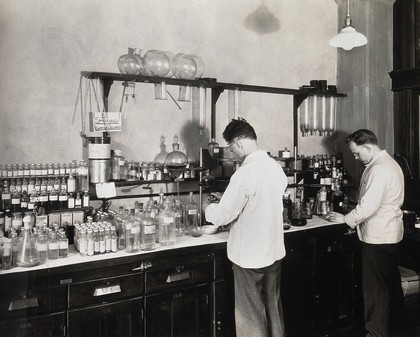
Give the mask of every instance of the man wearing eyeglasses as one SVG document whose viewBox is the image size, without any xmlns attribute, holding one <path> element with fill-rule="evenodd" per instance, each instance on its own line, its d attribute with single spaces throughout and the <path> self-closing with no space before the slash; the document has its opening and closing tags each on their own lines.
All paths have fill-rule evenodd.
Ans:
<svg viewBox="0 0 420 337">
<path fill-rule="evenodd" d="M 227 244 L 228 257 L 233 263 L 235 290 L 235 317 L 237 337 L 266 337 L 271 336 L 280 337 L 285 336 L 284 329 L 282 306 L 280 296 L 280 272 L 281 260 L 285 255 L 285 251 L 283 235 L 283 211 L 282 196 L 287 186 L 287 178 L 280 165 L 264 151 L 258 148 L 256 134 L 252 126 L 244 119 L 235 119 L 228 124 L 223 133 L 227 146 L 242 163 L 232 176 L 230 182 L 223 195 L 219 193 L 212 193 L 210 200 L 217 199 L 218 203 L 213 203 L 208 206 L 205 211 L 206 220 L 217 226 L 222 226 L 231 223 L 231 227 Z"/>
<path fill-rule="evenodd" d="M 367 336 L 378 336 L 383 337 L 394 336 L 392 331 L 398 329 L 397 325 L 403 304 L 403 296 L 398 261 L 399 243 L 403 237 L 402 207 L 404 196 L 404 177 L 401 169 L 397 162 L 384 150 L 380 149 L 376 136 L 371 130 L 361 129 L 348 136 L 345 140 L 355 158 L 366 166 L 361 178 L 358 202 L 356 208 L 345 216 L 334 212 L 330 220 L 346 223 L 352 228 L 356 228 L 358 236 L 362 244 L 362 287 L 363 291 L 365 328 L 368 332 Z"/>
</svg>

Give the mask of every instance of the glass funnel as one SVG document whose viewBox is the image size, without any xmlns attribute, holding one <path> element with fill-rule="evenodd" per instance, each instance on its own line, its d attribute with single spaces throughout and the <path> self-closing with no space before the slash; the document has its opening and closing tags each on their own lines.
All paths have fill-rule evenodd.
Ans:
<svg viewBox="0 0 420 337">
<path fill-rule="evenodd" d="M 176 179 L 179 178 L 182 174 L 188 162 L 188 158 L 187 157 L 183 152 L 179 151 L 179 147 L 178 138 L 176 135 L 173 137 L 173 141 L 172 148 L 173 146 L 173 151 L 171 152 L 166 156 L 165 163 L 168 169 L 171 176 Z"/>
</svg>

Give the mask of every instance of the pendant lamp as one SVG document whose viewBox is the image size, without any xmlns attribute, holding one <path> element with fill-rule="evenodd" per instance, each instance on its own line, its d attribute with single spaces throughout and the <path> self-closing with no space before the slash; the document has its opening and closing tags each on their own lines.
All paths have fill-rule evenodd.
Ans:
<svg viewBox="0 0 420 337">
<path fill-rule="evenodd" d="M 347 12 L 345 21 L 345 25 L 340 32 L 336 35 L 329 41 L 329 45 L 333 47 L 342 48 L 345 50 L 350 50 L 356 47 L 362 46 L 367 44 L 367 38 L 362 34 L 356 31 L 354 27 L 351 24 L 352 21 L 350 15 L 350 0 L 346 0 L 346 8 Z"/>
</svg>

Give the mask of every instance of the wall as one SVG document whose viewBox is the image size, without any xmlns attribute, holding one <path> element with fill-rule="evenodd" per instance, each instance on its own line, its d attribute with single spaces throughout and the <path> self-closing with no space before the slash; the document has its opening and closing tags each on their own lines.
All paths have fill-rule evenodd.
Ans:
<svg viewBox="0 0 420 337">
<path fill-rule="evenodd" d="M 389 73 L 393 68 L 392 64 L 393 54 L 393 6 L 394 0 L 359 0 L 352 1 L 350 10 L 353 26 L 367 37 L 368 41 L 367 45 L 348 51 L 338 50 L 338 60 L 337 77 L 338 85 L 347 95 L 347 99 L 343 99 L 339 118 L 337 119 L 338 141 L 337 147 L 342 149 L 346 165 L 357 186 L 357 183 L 365 166 L 355 161 L 343 139 L 350 133 L 361 128 L 371 129 L 377 135 L 379 145 L 393 155 L 394 147 L 393 95 L 391 89 L 391 81 Z M 339 22 L 344 23 L 346 8 L 344 0 L 337 0 L 339 7 Z"/>
<path fill-rule="evenodd" d="M 204 77 L 216 77 L 219 81 L 292 88 L 297 88 L 313 79 L 326 79 L 331 85 L 336 83 L 337 50 L 328 46 L 329 39 L 337 30 L 337 4 L 332 0 L 264 0 L 190 0 L 176 1 L 154 0 L 79 0 L 65 1 L 43 0 L 34 1 L 16 0 L 0 0 L 0 70 L 2 77 L 0 84 L 0 163 L 60 162 L 81 159 L 83 155 L 81 132 L 81 104 L 77 99 L 80 80 L 79 75 L 82 70 L 117 72 L 117 59 L 131 47 L 141 48 L 143 52 L 152 49 L 191 53 L 201 56 L 206 66 Z M 171 151 L 172 136 L 176 134 L 180 137 L 181 149 L 193 159 L 198 157 L 198 145 L 206 145 L 208 141 L 208 126 L 201 137 L 189 103 L 180 103 L 181 111 L 171 100 L 159 101 L 153 100 L 153 85 L 136 85 L 136 100 L 130 98 L 124 122 L 124 133 L 113 135 L 113 148 L 121 148 L 127 159 L 152 160 L 161 152 L 160 137 L 165 136 L 166 152 Z M 292 97 L 249 93 L 242 96 L 242 115 L 255 126 L 261 147 L 275 153 L 280 149 L 292 146 Z M 309 137 L 300 141 L 301 153 L 309 154 L 326 152 L 322 137 Z M 218 106 L 217 142 L 224 145 L 221 133 L 228 120 L 226 94 L 222 94 Z M 119 110 L 122 90 L 121 83 L 114 83 L 110 97 L 109 110 Z M 84 86 L 81 91 L 85 103 L 84 112 L 95 108 L 95 101 Z M 170 87 L 170 92 L 176 97 L 178 88 Z"/>
</svg>

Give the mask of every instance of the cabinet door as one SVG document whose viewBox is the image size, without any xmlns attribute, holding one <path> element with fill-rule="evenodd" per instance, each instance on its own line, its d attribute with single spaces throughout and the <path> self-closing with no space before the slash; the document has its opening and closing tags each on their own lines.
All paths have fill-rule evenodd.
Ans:
<svg viewBox="0 0 420 337">
<path fill-rule="evenodd" d="M 146 297 L 145 304 L 146 311 L 145 322 L 146 326 L 145 329 L 147 337 L 190 337 L 209 336 L 210 332 L 208 294 L 209 294 L 208 285 L 203 285 L 197 287 L 170 292 Z"/>
<path fill-rule="evenodd" d="M 215 281 L 214 284 L 214 300 L 215 304 L 214 313 L 214 335 L 217 337 L 224 337 L 235 336 L 234 306 L 234 295 L 233 293 L 234 289 L 233 284 L 227 281 Z"/>
<path fill-rule="evenodd" d="M 32 317 L 0 324 L 0 336 L 5 337 L 55 337 L 66 336 L 65 330 L 65 313 L 57 313 L 59 314 L 54 314 L 42 316 Z"/>
<path fill-rule="evenodd" d="M 297 261 L 292 260 L 288 261 L 286 259 L 282 265 L 281 293 L 286 331 L 288 336 L 305 336 L 307 331 L 312 331 L 313 311 L 313 262 L 293 263 Z"/>
<path fill-rule="evenodd" d="M 118 302 L 79 309 L 71 310 L 68 311 L 68 336 L 81 337 L 118 337 L 143 336 L 143 325 L 142 314 L 143 298 L 134 299 Z"/>
</svg>

